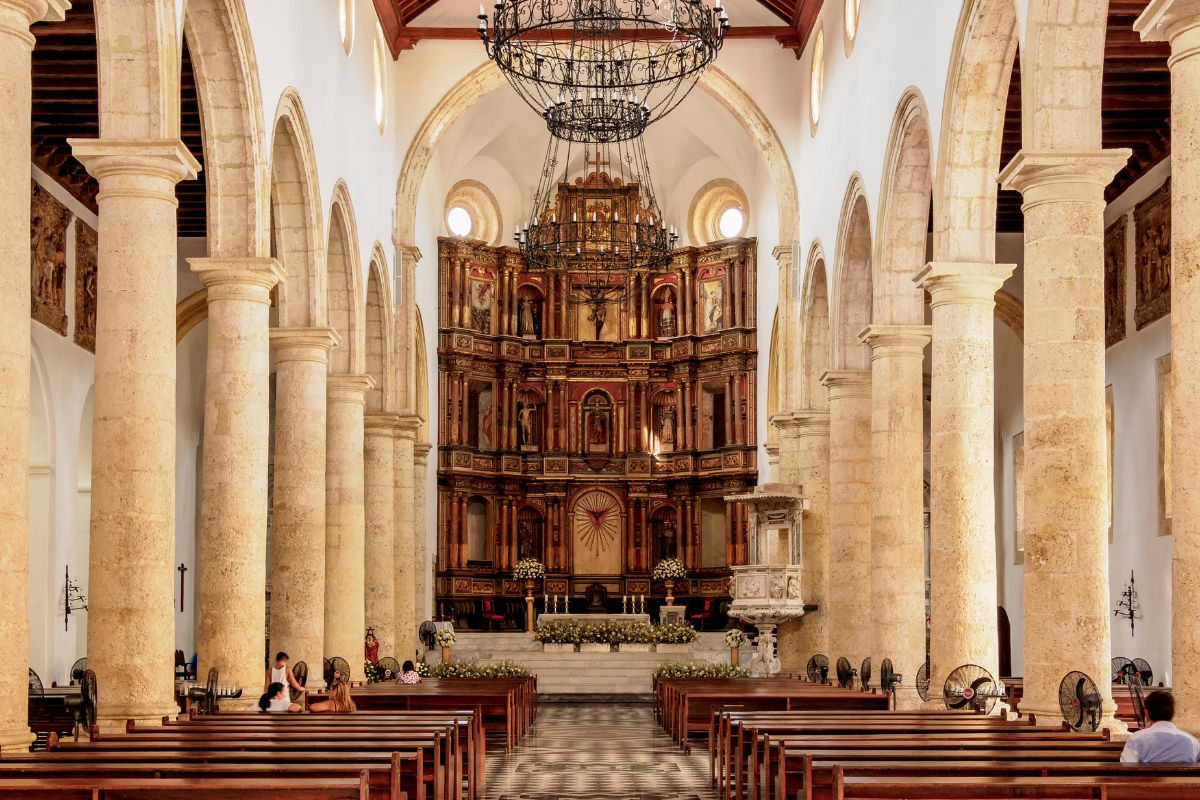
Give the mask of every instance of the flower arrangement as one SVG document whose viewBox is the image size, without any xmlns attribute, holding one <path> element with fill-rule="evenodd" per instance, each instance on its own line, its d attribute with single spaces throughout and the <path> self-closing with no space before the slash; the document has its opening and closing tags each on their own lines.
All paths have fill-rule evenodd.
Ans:
<svg viewBox="0 0 1200 800">
<path fill-rule="evenodd" d="M 513 580 L 526 581 L 535 581 L 545 578 L 545 567 L 541 562 L 534 558 L 523 558 L 517 562 L 514 568 L 513 575 Z"/>
<path fill-rule="evenodd" d="M 652 576 L 655 580 L 679 580 L 687 578 L 687 570 L 683 562 L 676 558 L 664 558 L 657 563 L 653 571 Z"/>
<path fill-rule="evenodd" d="M 439 647 L 450 647 L 456 643 L 456 637 L 454 631 L 448 628 L 444 628 L 435 632 L 435 641 Z"/>
<path fill-rule="evenodd" d="M 386 669 L 375 662 L 364 661 L 364 674 L 369 684 L 382 681 L 391 677 Z"/>
<path fill-rule="evenodd" d="M 725 633 L 724 639 L 724 643 L 727 648 L 736 648 L 745 644 L 748 640 L 746 634 L 740 629 L 734 628 Z"/>
<path fill-rule="evenodd" d="M 658 626 L 657 631 L 657 642 L 665 644 L 684 644 L 692 642 L 698 638 L 698 634 L 693 626 L 685 622 L 672 622 Z"/>
<path fill-rule="evenodd" d="M 534 632 L 534 640 L 547 644 L 578 644 L 582 643 L 633 644 L 668 643 L 683 644 L 695 641 L 698 635 L 694 627 L 683 621 L 656 626 L 645 622 L 617 623 L 590 623 L 571 620 L 557 620 L 542 624 Z"/>
<path fill-rule="evenodd" d="M 420 661 L 415 664 L 417 674 L 423 678 L 429 677 L 432 668 L 423 657 Z"/>
<path fill-rule="evenodd" d="M 427 667 L 426 672 L 417 671 L 424 677 L 439 678 L 481 679 L 492 679 L 518 677 L 529 677 L 532 673 L 525 667 L 510 661 L 504 661 L 496 663 L 481 663 L 461 661 L 452 661 L 447 664 L 440 664 Z"/>
<path fill-rule="evenodd" d="M 742 678 L 750 676 L 750 670 L 725 664 L 715 664 L 694 662 L 692 663 L 668 663 L 660 665 L 653 674 L 654 678 L 701 678 L 708 679 L 731 678 Z"/>
</svg>

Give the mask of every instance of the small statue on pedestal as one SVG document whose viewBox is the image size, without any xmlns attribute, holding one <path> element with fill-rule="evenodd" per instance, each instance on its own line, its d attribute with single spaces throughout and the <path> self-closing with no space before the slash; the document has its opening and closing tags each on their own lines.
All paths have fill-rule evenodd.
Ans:
<svg viewBox="0 0 1200 800">
<path fill-rule="evenodd" d="M 676 334 L 676 310 L 673 291 L 669 290 L 665 293 L 663 302 L 660 309 L 659 330 L 659 337 L 664 338 L 674 337 Z"/>
<path fill-rule="evenodd" d="M 518 415 L 519 429 L 521 436 L 521 444 L 523 448 L 531 448 L 536 449 L 536 443 L 534 425 L 534 419 L 536 412 L 536 406 L 532 403 L 521 403 Z"/>
<path fill-rule="evenodd" d="M 365 635 L 364 646 L 364 654 L 365 658 L 368 662 L 373 664 L 378 662 L 379 658 L 379 648 L 380 644 L 374 633 L 373 627 L 368 627 Z"/>
</svg>

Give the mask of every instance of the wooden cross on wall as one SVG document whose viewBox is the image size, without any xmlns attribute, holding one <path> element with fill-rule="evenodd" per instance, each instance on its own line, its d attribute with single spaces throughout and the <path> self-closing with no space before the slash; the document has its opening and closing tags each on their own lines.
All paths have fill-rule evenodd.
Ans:
<svg viewBox="0 0 1200 800">
<path fill-rule="evenodd" d="M 598 174 L 602 171 L 602 167 L 606 169 L 609 165 L 608 161 L 602 157 L 599 147 L 596 148 L 594 159 L 591 163 L 593 167 L 593 171 Z"/>
<path fill-rule="evenodd" d="M 185 574 L 188 569 L 185 564 L 181 562 L 179 566 L 176 568 L 180 575 L 180 612 L 183 613 L 184 609 L 184 602 Z"/>
</svg>

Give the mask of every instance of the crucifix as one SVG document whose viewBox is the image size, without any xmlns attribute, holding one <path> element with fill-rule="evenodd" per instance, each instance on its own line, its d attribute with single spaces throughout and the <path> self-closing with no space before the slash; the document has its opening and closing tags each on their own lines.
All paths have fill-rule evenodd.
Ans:
<svg viewBox="0 0 1200 800">
<path fill-rule="evenodd" d="M 595 156 L 592 162 L 593 169 L 595 173 L 600 174 L 602 166 L 606 168 L 610 165 L 607 160 L 602 158 L 599 148 L 598 146 L 595 151 Z"/>
<path fill-rule="evenodd" d="M 180 612 L 184 612 L 184 596 L 185 574 L 188 569 L 185 564 L 181 562 L 179 566 L 176 568 L 180 575 Z"/>
</svg>

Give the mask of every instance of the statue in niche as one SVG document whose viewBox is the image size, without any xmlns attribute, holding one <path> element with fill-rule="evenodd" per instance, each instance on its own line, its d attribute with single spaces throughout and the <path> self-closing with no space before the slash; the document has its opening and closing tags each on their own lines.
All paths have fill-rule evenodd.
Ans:
<svg viewBox="0 0 1200 800">
<path fill-rule="evenodd" d="M 673 558 L 677 556 L 676 533 L 675 523 L 671 521 L 667 521 L 662 528 L 660 535 L 659 546 L 660 558 Z"/>
<path fill-rule="evenodd" d="M 584 448 L 586 452 L 597 453 L 605 453 L 609 451 L 609 447 L 611 423 L 611 409 L 605 397 L 599 394 L 594 394 L 587 400 L 584 421 Z"/>
<path fill-rule="evenodd" d="M 533 529 L 527 521 L 523 521 L 518 524 L 518 555 L 520 559 L 531 558 L 537 558 L 541 555 L 536 552 Z"/>
<path fill-rule="evenodd" d="M 536 301 L 529 298 L 518 298 L 518 334 L 522 336 L 536 338 L 540 336 L 540 332 L 535 311 Z"/>
<path fill-rule="evenodd" d="M 520 409 L 518 413 L 519 430 L 521 440 L 520 444 L 524 447 L 536 448 L 537 443 L 535 435 L 535 424 L 536 408 L 535 404 L 526 402 L 520 404 Z"/>
<path fill-rule="evenodd" d="M 68 319 L 65 312 L 66 276 L 66 232 L 72 217 L 67 208 L 40 186 L 34 183 L 31 198 L 31 259 L 32 317 L 63 336 L 67 334 Z"/>
<path fill-rule="evenodd" d="M 659 435 L 659 440 L 661 445 L 673 445 L 675 440 L 675 409 L 670 404 L 662 407 L 660 414 Z"/>
<path fill-rule="evenodd" d="M 660 309 L 659 332 L 659 337 L 674 337 L 676 334 L 676 308 L 673 291 L 668 289 L 665 295 Z"/>
<path fill-rule="evenodd" d="M 594 446 L 599 445 L 606 445 L 608 436 L 607 429 L 607 419 L 605 415 L 599 411 L 595 411 L 590 415 L 589 438 L 589 444 Z"/>
</svg>

